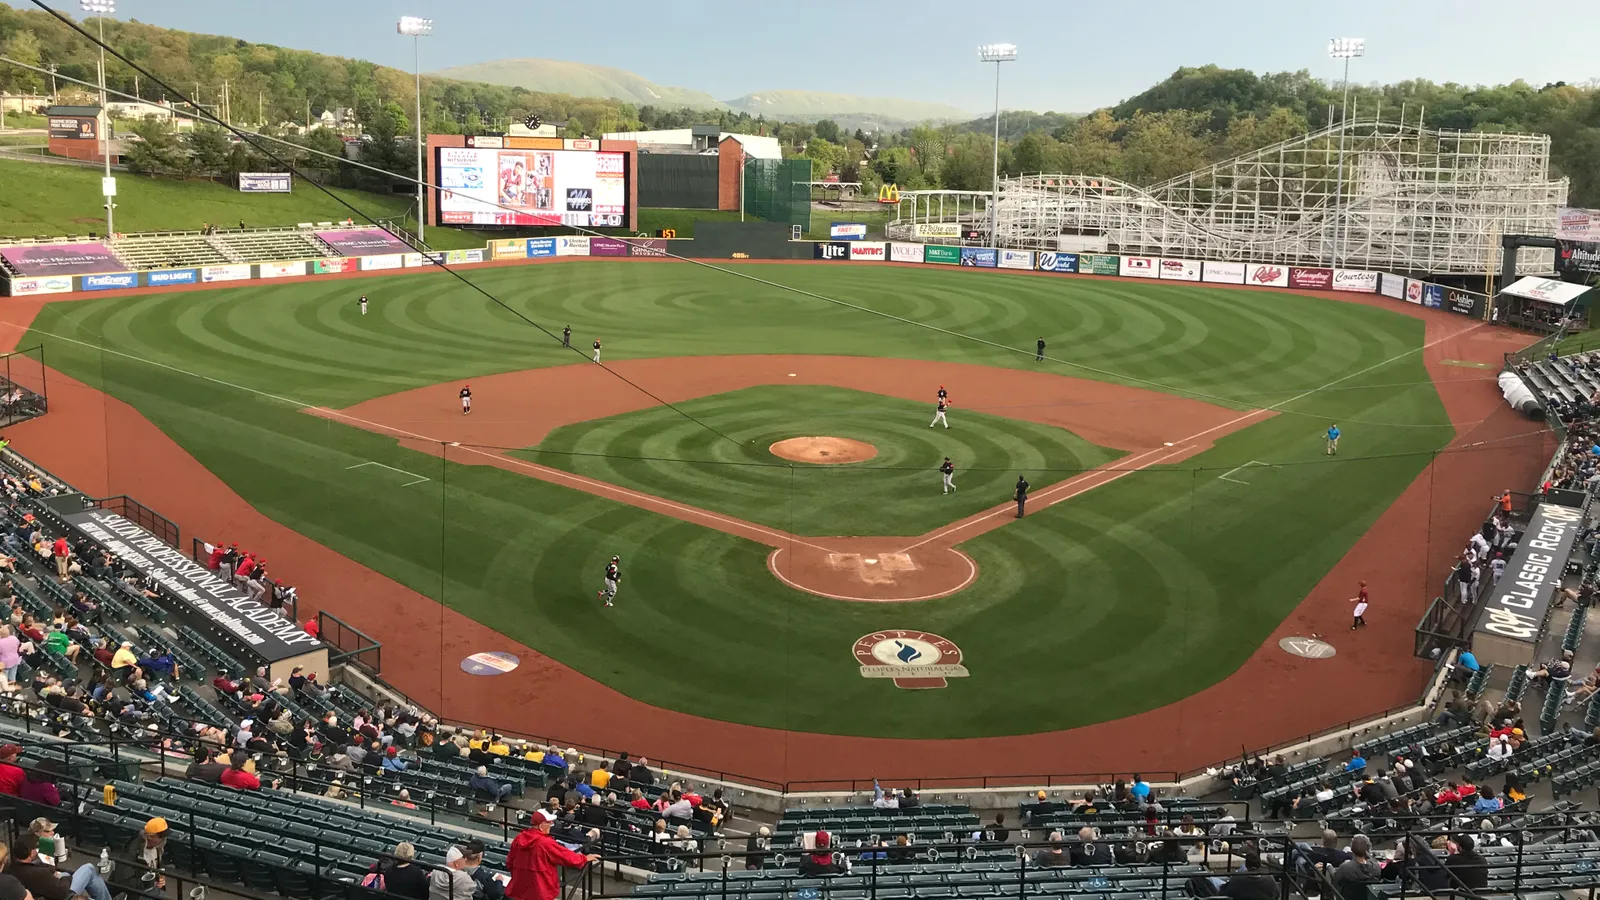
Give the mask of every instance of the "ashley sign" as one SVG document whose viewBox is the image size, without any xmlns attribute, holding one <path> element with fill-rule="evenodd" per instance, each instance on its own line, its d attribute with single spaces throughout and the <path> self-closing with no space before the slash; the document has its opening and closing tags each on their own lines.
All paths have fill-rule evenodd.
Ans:
<svg viewBox="0 0 1600 900">
<path fill-rule="evenodd" d="M 1500 581 L 1488 599 L 1485 610 L 1477 626 L 1477 632 L 1526 643 L 1531 646 L 1537 642 L 1582 522 L 1581 510 L 1550 504 L 1541 504 L 1535 512 Z"/>
<path fill-rule="evenodd" d="M 183 555 L 132 521 L 106 510 L 91 509 L 63 516 L 67 522 L 132 567 L 142 576 L 154 578 L 167 595 L 178 599 L 190 617 L 199 617 L 241 639 L 267 662 L 276 662 L 322 648 L 321 641 L 305 633 L 295 622 L 249 598 L 247 594 Z"/>
</svg>

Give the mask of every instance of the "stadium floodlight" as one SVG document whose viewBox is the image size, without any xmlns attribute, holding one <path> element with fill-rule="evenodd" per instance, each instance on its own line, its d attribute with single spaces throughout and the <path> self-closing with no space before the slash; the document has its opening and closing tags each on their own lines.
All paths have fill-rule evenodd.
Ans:
<svg viewBox="0 0 1600 900">
<path fill-rule="evenodd" d="M 989 232 L 991 246 L 997 244 L 998 164 L 999 120 L 1000 113 L 999 92 L 1001 63 L 1017 60 L 1017 45 L 1010 43 L 993 43 L 980 45 L 978 49 L 980 60 L 985 63 L 992 63 L 996 64 L 992 168 L 991 195 L 990 201 Z"/>
<path fill-rule="evenodd" d="M 103 190 L 106 215 L 106 237 L 109 241 L 114 235 L 114 202 L 115 190 L 109 162 L 109 147 L 110 115 L 107 108 L 106 73 L 104 46 L 104 17 L 115 12 L 116 0 L 80 0 L 80 10 L 96 15 L 99 41 L 99 84 L 100 118 L 99 125 L 102 155 L 104 162 Z"/>
<path fill-rule="evenodd" d="M 420 72 L 420 37 L 430 35 L 433 30 L 433 19 L 402 15 L 397 24 L 397 31 L 400 35 L 413 37 L 414 49 L 416 144 L 417 185 L 416 192 L 417 238 L 421 243 L 425 236 L 425 197 L 423 184 L 426 180 L 423 167 L 424 157 L 423 147 Z"/>
<path fill-rule="evenodd" d="M 1343 60 L 1343 103 L 1341 108 L 1340 139 L 1332 223 L 1333 230 L 1331 254 L 1333 265 L 1338 266 L 1340 259 L 1340 221 L 1343 216 L 1342 193 L 1344 156 L 1349 93 L 1349 68 L 1351 59 L 1364 56 L 1364 38 L 1330 38 L 1328 46 L 1328 53 L 1330 58 Z"/>
</svg>

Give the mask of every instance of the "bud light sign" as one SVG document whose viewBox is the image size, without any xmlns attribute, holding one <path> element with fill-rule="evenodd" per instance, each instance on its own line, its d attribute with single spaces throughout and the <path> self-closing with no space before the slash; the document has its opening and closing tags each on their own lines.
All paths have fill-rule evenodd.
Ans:
<svg viewBox="0 0 1600 900">
<path fill-rule="evenodd" d="M 146 285 L 153 287 L 160 286 L 197 283 L 199 279 L 199 273 L 197 269 L 181 269 L 177 270 L 151 271 L 146 274 Z"/>
</svg>

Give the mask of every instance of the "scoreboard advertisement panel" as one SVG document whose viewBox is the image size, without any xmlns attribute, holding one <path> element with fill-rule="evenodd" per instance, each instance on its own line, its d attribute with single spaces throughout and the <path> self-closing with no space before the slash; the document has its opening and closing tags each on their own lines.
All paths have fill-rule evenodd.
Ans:
<svg viewBox="0 0 1600 900">
<path fill-rule="evenodd" d="M 438 224 L 621 227 L 628 223 L 628 161 L 626 152 L 541 149 L 441 148 L 437 149 L 438 195 Z"/>
</svg>

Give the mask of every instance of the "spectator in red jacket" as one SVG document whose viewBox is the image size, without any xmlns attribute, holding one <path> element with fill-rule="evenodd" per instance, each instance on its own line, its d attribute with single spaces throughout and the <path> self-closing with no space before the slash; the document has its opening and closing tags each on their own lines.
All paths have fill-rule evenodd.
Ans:
<svg viewBox="0 0 1600 900">
<path fill-rule="evenodd" d="M 253 554 L 246 554 L 237 567 L 233 576 L 235 582 L 241 581 L 247 578 L 258 563 Z"/>
<path fill-rule="evenodd" d="M 22 748 L 15 744 L 6 744 L 0 747 L 0 794 L 18 796 L 26 779 L 25 771 L 15 764 Z"/>
<path fill-rule="evenodd" d="M 506 857 L 506 867 L 512 877 L 505 895 L 512 900 L 558 900 L 561 894 L 560 867 L 579 869 L 601 858 L 595 854 L 584 855 L 568 849 L 551 837 L 550 830 L 557 817 L 545 810 L 534 810 L 533 815 L 534 827 L 524 831 L 513 841 Z"/>
<path fill-rule="evenodd" d="M 209 570 L 214 571 L 218 570 L 223 556 L 227 549 L 219 542 L 211 545 L 210 552 L 207 559 L 206 565 Z"/>
<path fill-rule="evenodd" d="M 220 781 L 222 785 L 241 790 L 258 790 L 262 787 L 259 778 L 254 774 L 244 769 L 246 757 L 242 751 L 235 751 L 232 755 L 232 760 L 228 768 L 221 774 Z"/>
</svg>

